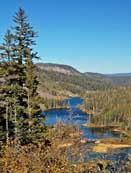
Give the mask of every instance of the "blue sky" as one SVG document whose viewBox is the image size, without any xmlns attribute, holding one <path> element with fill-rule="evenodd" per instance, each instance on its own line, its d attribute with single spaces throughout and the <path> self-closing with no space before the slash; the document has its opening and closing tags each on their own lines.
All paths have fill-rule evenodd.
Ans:
<svg viewBox="0 0 131 173">
<path fill-rule="evenodd" d="M 4 0 L 0 6 L 0 42 L 2 42 L 2 39 L 7 28 L 13 25 L 12 18 L 20 6 L 25 10 L 30 22 L 35 29 L 39 33 L 39 37 L 37 39 L 37 44 L 36 49 L 41 57 L 41 61 L 46 62 L 58 63 L 63 64 L 68 64 L 73 66 L 79 70 L 83 72 L 88 71 L 104 73 L 131 72 L 131 0 Z"/>
</svg>

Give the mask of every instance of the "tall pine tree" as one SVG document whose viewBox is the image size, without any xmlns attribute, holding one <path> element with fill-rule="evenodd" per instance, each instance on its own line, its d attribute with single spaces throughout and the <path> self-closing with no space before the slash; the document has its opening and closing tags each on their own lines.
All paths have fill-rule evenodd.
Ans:
<svg viewBox="0 0 131 173">
<path fill-rule="evenodd" d="M 38 35 L 36 33 L 30 25 L 25 14 L 24 10 L 20 8 L 16 14 L 15 18 L 14 16 L 14 21 L 16 25 L 14 29 L 15 31 L 15 46 L 17 54 L 18 62 L 22 67 L 21 70 L 21 76 L 20 85 L 22 85 L 25 93 L 26 93 L 25 98 L 24 95 L 22 99 L 26 101 L 26 107 L 25 112 L 27 116 L 25 118 L 24 116 L 23 127 L 25 127 L 21 129 L 23 129 L 24 138 L 26 142 L 36 142 L 43 134 L 42 132 L 44 127 L 43 120 L 44 120 L 43 116 L 40 115 L 41 111 L 39 106 L 40 102 L 40 98 L 37 92 L 37 89 L 38 83 L 34 65 L 33 62 L 34 59 L 38 59 L 37 53 L 35 52 L 34 54 L 33 49 L 33 47 L 35 44 L 34 38 Z"/>
<path fill-rule="evenodd" d="M 15 26 L 13 28 L 13 34 L 8 30 L 5 36 L 4 42 L 0 48 L 1 49 L 0 58 L 0 81 L 2 85 L 0 91 L 1 97 L 0 104 L 0 108 L 3 115 L 0 118 L 0 124 L 3 129 L 7 133 L 5 134 L 7 142 L 10 135 L 14 139 L 16 146 L 20 142 L 24 144 L 32 142 L 36 143 L 40 139 L 44 136 L 44 118 L 41 114 L 40 105 L 39 107 L 40 102 L 40 98 L 37 92 L 38 81 L 35 70 L 35 66 L 33 60 L 38 58 L 37 53 L 32 51 L 35 44 L 34 38 L 36 37 L 36 33 L 30 25 L 25 14 L 24 10 L 20 8 L 14 17 Z"/>
<path fill-rule="evenodd" d="M 18 103 L 19 102 L 18 97 L 19 90 L 21 90 L 21 86 L 20 88 L 18 84 L 17 64 L 14 58 L 13 43 L 14 45 L 14 38 L 13 34 L 11 34 L 10 30 L 7 30 L 7 34 L 6 32 L 4 39 L 4 43 L 0 46 L 1 54 L 0 52 L 1 66 L 1 79 L 3 79 L 2 86 L 0 91 L 1 95 L 1 106 L 3 103 L 3 109 L 2 113 L 4 118 L 4 120 L 1 125 L 3 126 L 3 131 L 5 128 L 6 132 L 6 140 L 8 143 L 8 139 L 10 135 L 11 136 L 17 141 L 17 118 L 17 110 L 19 106 Z"/>
</svg>

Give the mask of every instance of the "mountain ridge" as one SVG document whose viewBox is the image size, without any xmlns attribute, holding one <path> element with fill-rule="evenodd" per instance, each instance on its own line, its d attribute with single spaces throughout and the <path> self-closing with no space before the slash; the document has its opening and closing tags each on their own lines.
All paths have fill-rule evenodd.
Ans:
<svg viewBox="0 0 131 173">
<path fill-rule="evenodd" d="M 76 69 L 73 67 L 69 65 L 61 64 L 47 63 L 37 63 L 36 65 L 40 67 L 40 68 L 45 70 L 50 71 L 58 72 L 70 75 L 73 73 L 74 74 L 78 74 L 82 73 L 80 72 Z"/>
<path fill-rule="evenodd" d="M 64 64 L 52 63 L 44 63 L 40 62 L 42 63 L 36 63 L 36 65 L 45 67 L 46 70 L 51 70 L 46 68 L 48 67 L 52 68 L 56 67 L 55 68 L 57 67 L 72 70 L 70 71 L 75 71 L 76 73 L 89 75 L 93 75 L 97 76 L 95 75 L 106 77 L 131 77 L 131 72 L 119 73 L 120 72 L 116 73 L 106 73 L 92 72 L 88 71 L 84 72 L 82 72 L 73 67 L 74 66 Z M 58 72 L 60 72 L 59 70 Z"/>
<path fill-rule="evenodd" d="M 119 76 L 113 77 L 106 74 L 87 72 L 83 73 L 72 67 L 68 65 L 61 64 L 45 63 L 37 63 L 36 66 L 36 70 L 40 83 L 40 91 L 44 93 L 48 93 L 51 95 L 71 95 L 76 94 L 80 95 L 85 93 L 89 91 L 104 90 L 105 90 L 117 87 L 123 87 L 130 86 L 131 82 L 131 76 L 127 77 Z"/>
<path fill-rule="evenodd" d="M 104 74 L 108 77 L 131 77 L 131 72 L 127 72 L 129 73 L 116 73 L 108 74 Z"/>
</svg>

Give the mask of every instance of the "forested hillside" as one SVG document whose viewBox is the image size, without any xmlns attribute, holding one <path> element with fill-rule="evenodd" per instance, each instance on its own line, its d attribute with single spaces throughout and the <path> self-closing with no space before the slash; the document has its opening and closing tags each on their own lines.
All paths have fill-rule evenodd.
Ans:
<svg viewBox="0 0 131 173">
<path fill-rule="evenodd" d="M 40 83 L 39 90 L 42 96 L 45 91 L 47 96 L 47 92 L 49 97 L 53 95 L 73 95 L 75 94 L 79 95 L 83 94 L 89 91 L 103 90 L 107 90 L 113 88 L 124 86 L 130 86 L 131 81 L 131 77 L 129 75 L 128 78 L 125 74 L 125 77 L 121 76 L 117 77 L 117 76 L 114 77 L 98 73 L 93 73 L 89 72 L 85 73 L 82 73 L 70 66 L 57 64 L 43 63 L 37 63 L 36 66 L 37 73 Z"/>
<path fill-rule="evenodd" d="M 63 65 L 51 64 L 47 64 L 39 63 L 41 64 L 36 64 L 37 74 L 39 78 L 40 84 L 41 84 L 40 87 L 41 92 L 48 92 L 53 95 L 58 95 L 62 94 L 67 95 L 77 94 L 78 95 L 83 94 L 88 91 L 91 90 L 102 90 L 109 89 L 112 87 L 112 83 L 107 79 L 99 78 L 96 76 L 89 75 L 89 76 L 86 75 L 69 66 Z"/>
<path fill-rule="evenodd" d="M 85 98 L 85 109 L 88 113 L 92 114 L 90 123 L 93 123 L 97 126 L 117 126 L 122 130 L 128 131 L 130 135 L 131 133 L 131 89 L 129 88 L 116 88 L 118 89 L 113 89 L 106 91 L 97 91 L 92 93 L 88 93 Z"/>
</svg>

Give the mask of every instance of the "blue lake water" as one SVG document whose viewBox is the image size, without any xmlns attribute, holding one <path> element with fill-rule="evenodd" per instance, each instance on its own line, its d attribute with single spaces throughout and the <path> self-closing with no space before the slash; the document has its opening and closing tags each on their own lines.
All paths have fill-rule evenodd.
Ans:
<svg viewBox="0 0 131 173">
<path fill-rule="evenodd" d="M 115 137 L 119 138 L 120 136 L 120 134 L 112 132 L 111 129 L 99 128 L 89 128 L 84 126 L 85 123 L 89 122 L 89 115 L 83 112 L 76 107 L 80 104 L 83 104 L 83 99 L 76 97 L 72 97 L 68 99 L 63 102 L 70 105 L 70 109 L 55 109 L 49 110 L 45 112 L 44 113 L 46 117 L 46 124 L 49 125 L 55 125 L 58 120 L 62 120 L 65 123 L 70 123 L 75 125 L 79 125 L 81 130 L 83 131 L 83 138 L 94 139 L 107 138 L 111 137 Z"/>
<path fill-rule="evenodd" d="M 55 125 L 58 120 L 62 120 L 65 123 L 70 123 L 75 125 L 79 125 L 81 130 L 83 131 L 83 133 L 82 137 L 85 138 L 92 139 L 111 138 L 120 138 L 120 134 L 112 132 L 111 129 L 99 128 L 89 128 L 82 125 L 88 122 L 89 122 L 89 115 L 83 112 L 76 107 L 80 104 L 83 104 L 83 99 L 76 97 L 72 97 L 64 101 L 64 103 L 69 104 L 70 108 L 71 109 L 54 109 L 43 112 L 46 118 L 46 125 Z M 90 152 L 86 155 L 85 160 L 94 159 L 95 159 L 99 158 L 108 160 L 117 161 L 117 163 L 115 166 L 115 172 L 117 172 L 119 165 L 124 165 L 124 161 L 127 161 L 128 159 L 128 154 L 131 153 L 131 148 L 123 148 L 115 151 L 117 152 L 105 154 L 101 153 L 96 153 Z"/>
</svg>

